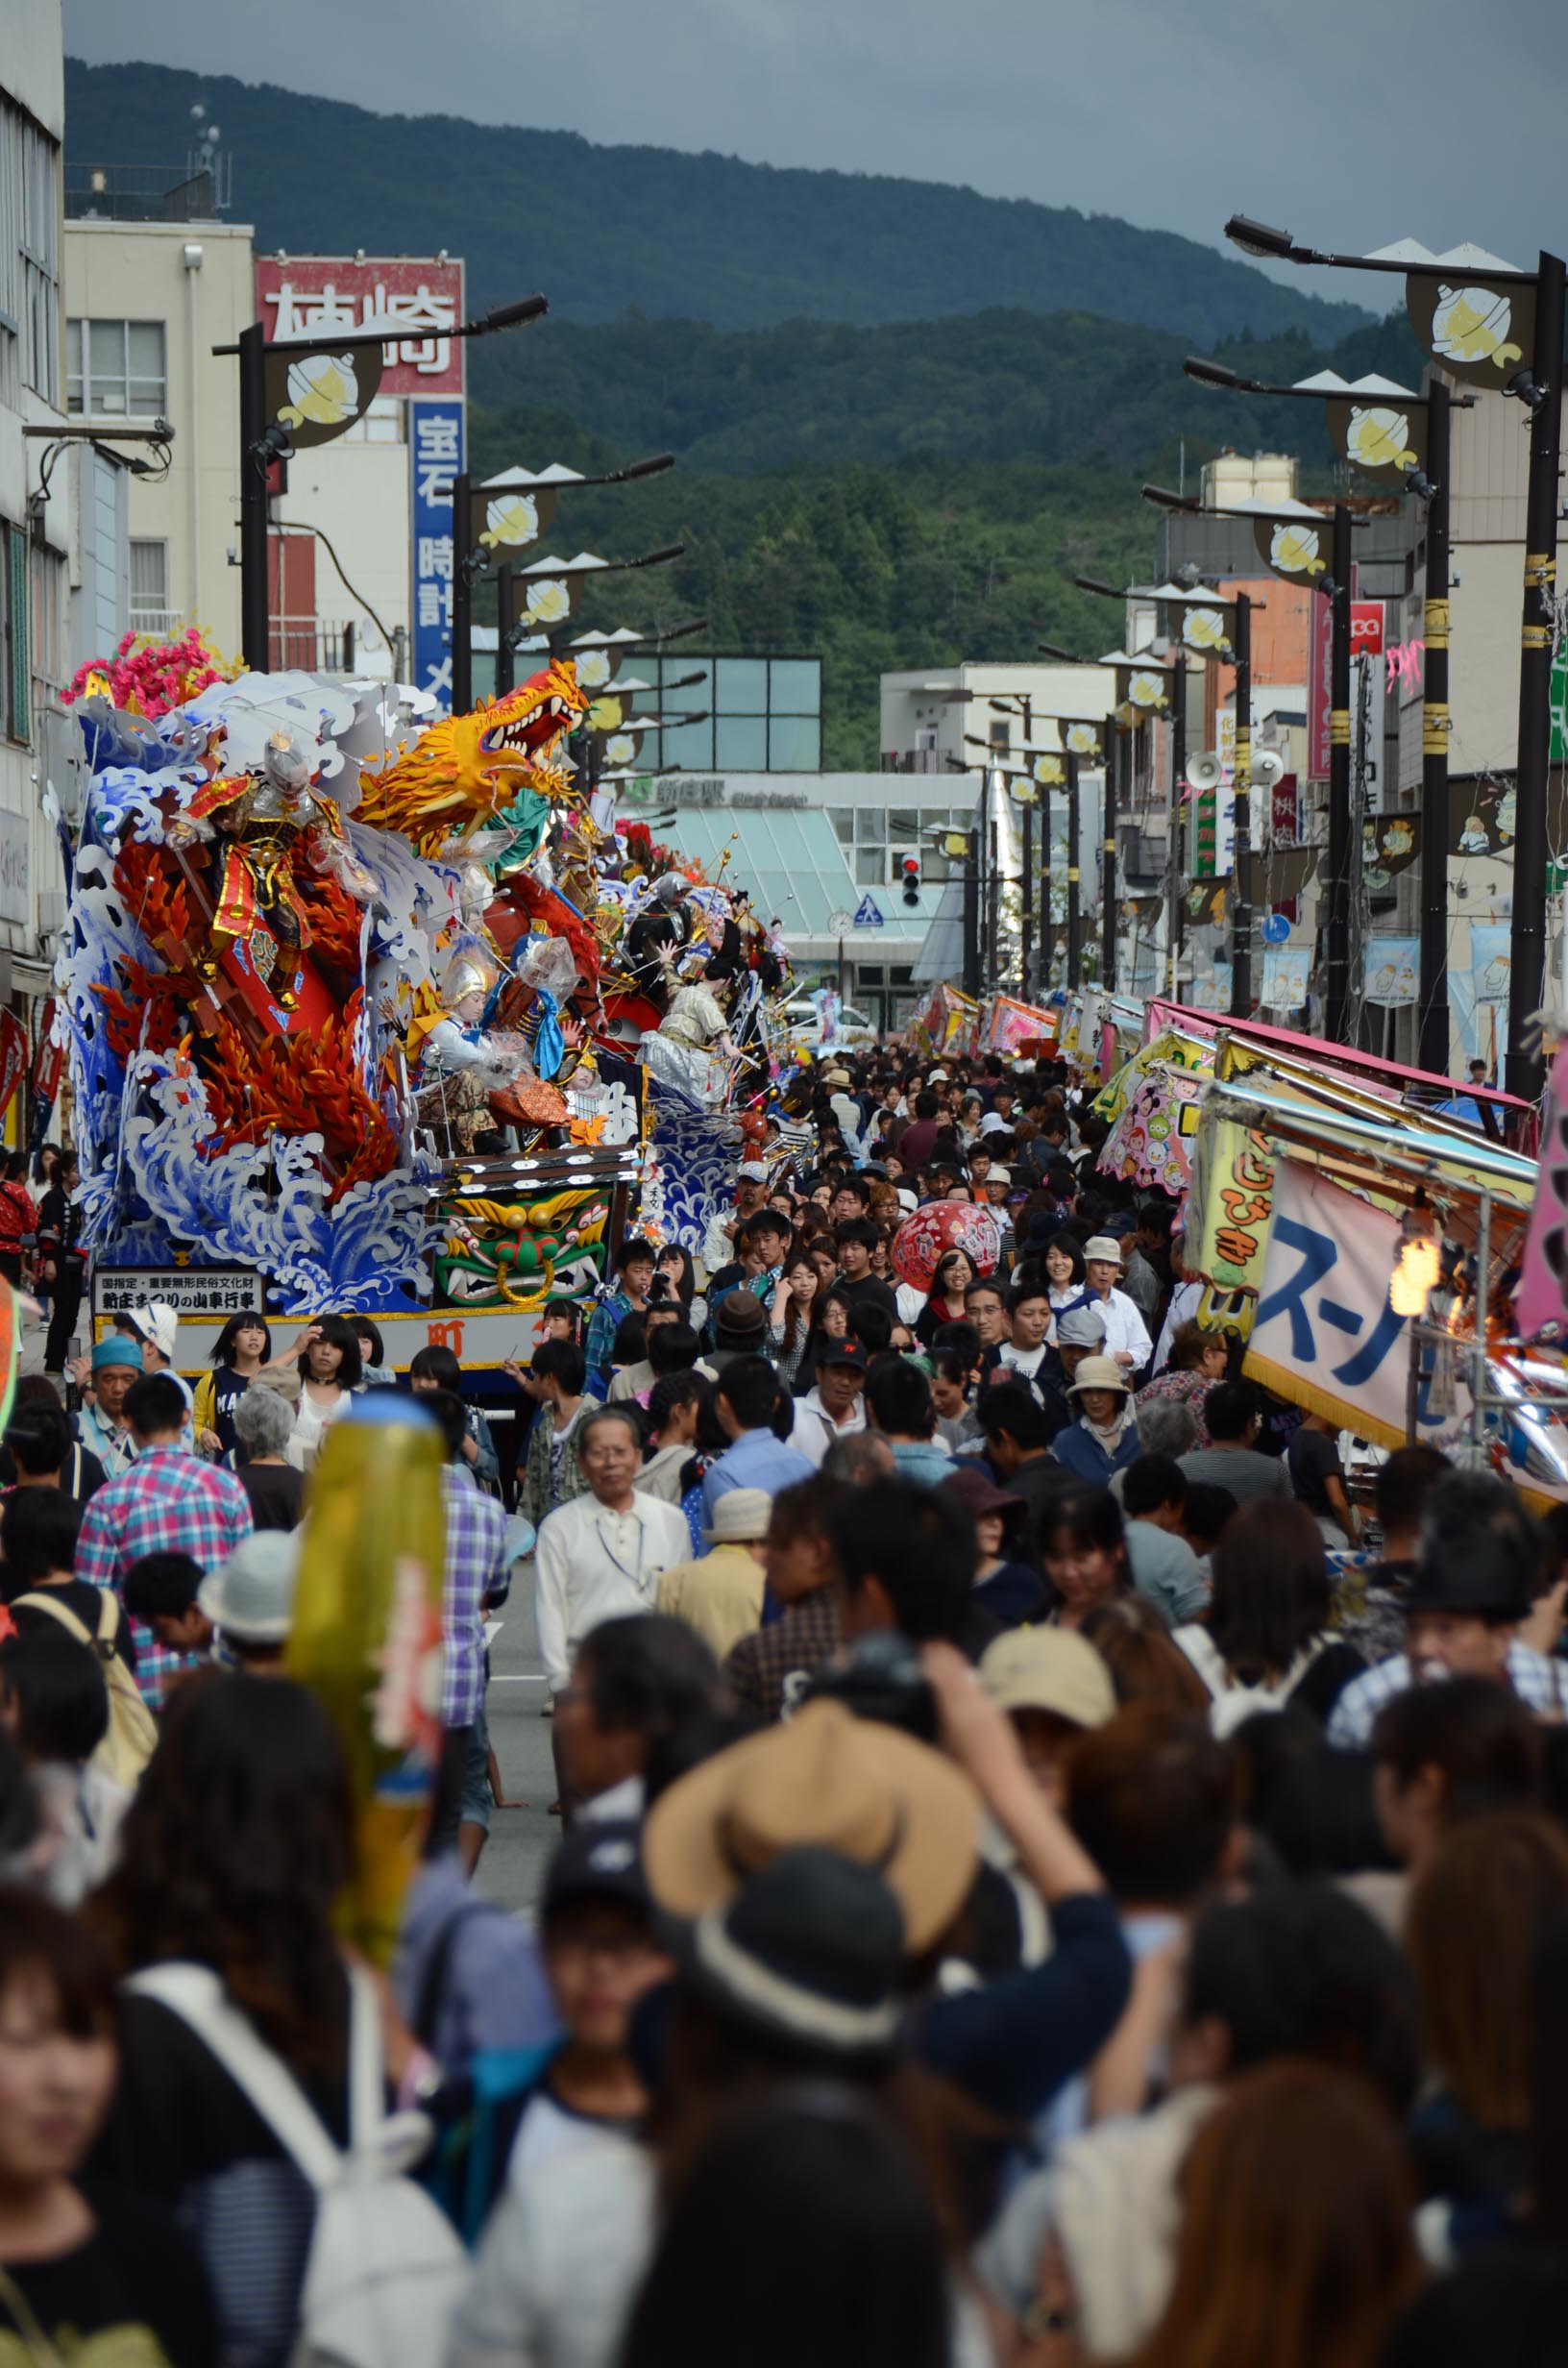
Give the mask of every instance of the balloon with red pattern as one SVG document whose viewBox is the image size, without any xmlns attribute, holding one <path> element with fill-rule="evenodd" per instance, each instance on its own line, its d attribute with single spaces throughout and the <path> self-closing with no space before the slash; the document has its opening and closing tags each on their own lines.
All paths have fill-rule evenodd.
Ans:
<svg viewBox="0 0 1568 2368">
<path fill-rule="evenodd" d="M 905 1220 L 894 1236 L 889 1256 L 897 1278 L 919 1289 L 930 1291 L 940 1258 L 950 1248 L 963 1248 L 979 1274 L 989 1274 L 997 1267 L 1001 1246 L 1000 1230 L 989 1208 L 965 1201 L 944 1200 L 922 1206 Z"/>
</svg>

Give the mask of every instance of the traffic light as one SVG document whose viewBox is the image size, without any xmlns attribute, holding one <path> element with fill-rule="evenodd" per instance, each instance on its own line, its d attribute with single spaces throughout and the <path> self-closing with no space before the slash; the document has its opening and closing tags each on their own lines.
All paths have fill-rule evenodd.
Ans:
<svg viewBox="0 0 1568 2368">
<path fill-rule="evenodd" d="M 902 901 L 907 906 L 918 906 L 919 900 L 920 879 L 920 864 L 919 856 L 910 853 L 901 859 Z"/>
</svg>

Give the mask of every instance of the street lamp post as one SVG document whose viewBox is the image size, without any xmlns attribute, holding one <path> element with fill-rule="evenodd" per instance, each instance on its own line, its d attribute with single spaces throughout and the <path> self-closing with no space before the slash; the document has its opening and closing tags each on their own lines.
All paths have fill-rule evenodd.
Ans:
<svg viewBox="0 0 1568 2368">
<path fill-rule="evenodd" d="M 1231 1017 L 1246 1019 L 1252 1012 L 1251 953 L 1253 916 L 1252 895 L 1251 763 L 1251 602 L 1246 592 L 1239 589 L 1234 597 L 1235 701 L 1234 807 L 1233 865 L 1235 891 L 1233 919 Z"/>
<path fill-rule="evenodd" d="M 1300 244 L 1286 232 L 1235 214 L 1225 223 L 1226 234 L 1245 251 L 1273 260 L 1396 274 L 1405 280 L 1408 312 L 1430 356 L 1448 374 L 1517 398 L 1531 409 L 1515 796 L 1513 941 L 1508 1011 L 1507 1084 L 1510 1092 L 1535 1102 L 1544 1088 L 1544 1056 L 1532 1021 L 1545 988 L 1545 912 L 1556 534 L 1558 513 L 1565 275 L 1564 259 L 1541 250 L 1534 272 L 1521 271 L 1471 246 L 1437 254 L 1411 240 L 1363 256 L 1324 252 Z M 1437 999 L 1423 980 L 1423 1039 L 1436 1031 Z M 1425 815 L 1431 810 L 1426 760 L 1436 753 L 1423 736 L 1423 864 L 1426 858 Z M 1447 695 L 1446 567 L 1442 594 L 1443 691 Z M 1422 948 L 1436 936 L 1423 886 Z M 1531 322 L 1531 363 L 1508 370 L 1521 359 L 1525 322 Z M 1442 821 L 1446 899 L 1446 810 Z"/>
<path fill-rule="evenodd" d="M 270 612 L 268 572 L 268 475 L 273 465 L 300 449 L 333 440 L 366 415 L 379 388 L 385 351 L 406 336 L 406 324 L 389 321 L 353 333 L 322 333 L 308 339 L 267 340 L 262 323 L 249 325 L 233 343 L 213 346 L 214 357 L 238 357 L 240 383 L 240 535 L 242 655 L 252 672 L 266 672 L 270 663 Z M 546 298 L 537 294 L 502 306 L 441 333 L 452 339 L 487 335 L 535 320 L 549 311 Z"/>
<path fill-rule="evenodd" d="M 1330 1042 L 1345 1042 L 1349 1008 L 1351 900 L 1351 525 L 1348 506 L 1336 503 L 1333 515 L 1329 854 L 1329 892 L 1326 934 L 1325 1031 Z"/>
<path fill-rule="evenodd" d="M 1428 473 L 1434 486 L 1428 506 L 1423 630 L 1425 639 L 1423 688 L 1419 990 L 1417 1063 L 1432 1074 L 1448 1072 L 1450 1034 L 1447 982 L 1449 783 L 1449 735 L 1450 395 L 1446 382 L 1433 375 L 1428 396 Z"/>
</svg>

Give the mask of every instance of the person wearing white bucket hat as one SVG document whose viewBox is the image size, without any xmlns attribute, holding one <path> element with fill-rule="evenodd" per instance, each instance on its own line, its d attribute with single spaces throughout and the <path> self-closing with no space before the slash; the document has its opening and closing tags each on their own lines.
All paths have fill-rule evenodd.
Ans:
<svg viewBox="0 0 1568 2368">
<path fill-rule="evenodd" d="M 203 1578 L 197 1591 L 197 1607 L 216 1631 L 212 1658 L 236 1664 L 257 1674 L 281 1673 L 283 1652 L 290 1630 L 300 1557 L 300 1532 L 259 1531 L 242 1541 L 224 1561 Z"/>
<path fill-rule="evenodd" d="M 1120 1243 L 1111 1235 L 1095 1235 L 1085 1243 L 1083 1251 L 1088 1287 L 1105 1320 L 1106 1351 L 1127 1373 L 1137 1373 L 1149 1364 L 1154 1347 L 1140 1313 L 1127 1294 L 1115 1287 L 1124 1268 Z"/>
</svg>

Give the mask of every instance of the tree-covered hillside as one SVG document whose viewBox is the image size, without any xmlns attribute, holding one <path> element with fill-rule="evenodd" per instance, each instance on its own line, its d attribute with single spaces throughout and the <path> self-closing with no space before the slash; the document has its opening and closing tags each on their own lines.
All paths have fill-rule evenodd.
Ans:
<svg viewBox="0 0 1568 2368">
<path fill-rule="evenodd" d="M 205 99 L 233 160 L 235 218 L 255 224 L 260 244 L 304 253 L 430 254 L 444 247 L 469 259 L 471 293 L 484 306 L 542 287 L 563 318 L 605 322 L 628 311 L 751 329 L 801 317 L 867 324 L 973 312 L 997 306 L 1089 311 L 1211 340 L 1249 326 L 1259 335 L 1299 326 L 1326 344 L 1363 317 L 1188 239 L 1100 215 L 992 199 L 961 187 L 845 173 L 768 168 L 718 154 L 595 145 L 575 135 L 430 116 L 382 117 L 343 102 L 148 63 L 95 66 L 67 62 L 67 163 L 184 167 L 193 102 Z"/>
</svg>

